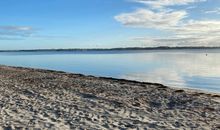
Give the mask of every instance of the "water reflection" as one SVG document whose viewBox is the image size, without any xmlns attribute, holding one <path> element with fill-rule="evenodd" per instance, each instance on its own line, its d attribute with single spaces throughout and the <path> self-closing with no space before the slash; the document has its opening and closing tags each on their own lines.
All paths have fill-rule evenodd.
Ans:
<svg viewBox="0 0 220 130">
<path fill-rule="evenodd" d="M 141 81 L 162 83 L 166 85 L 178 87 L 189 87 L 210 90 L 208 91 L 220 92 L 220 50 L 201 50 L 197 51 L 187 50 L 183 50 L 179 51 L 175 50 L 173 51 L 152 51 L 142 52 L 118 52 L 116 53 L 112 52 L 108 52 L 99 54 L 98 52 L 80 53 L 71 52 L 45 53 L 38 52 L 32 53 L 0 53 L 0 64 L 16 66 L 33 67 L 38 68 L 60 70 L 70 72 L 78 73 L 82 73 L 88 75 L 105 76 L 118 78 L 122 78 Z"/>
<path fill-rule="evenodd" d="M 167 53 L 152 54 L 151 56 L 147 56 L 143 55 L 138 56 L 138 59 L 141 60 L 147 59 L 148 61 L 146 62 L 157 62 L 159 61 L 161 65 L 158 69 L 158 67 L 152 67 L 149 72 L 149 70 L 144 72 L 131 73 L 123 75 L 122 77 L 128 79 L 132 79 L 140 81 L 150 81 L 160 83 L 177 87 L 190 87 L 210 90 L 211 91 L 220 92 L 220 60 L 218 60 L 220 53 L 185 53 L 181 52 L 183 53 L 174 53 L 176 54 L 171 53 L 165 54 Z"/>
</svg>

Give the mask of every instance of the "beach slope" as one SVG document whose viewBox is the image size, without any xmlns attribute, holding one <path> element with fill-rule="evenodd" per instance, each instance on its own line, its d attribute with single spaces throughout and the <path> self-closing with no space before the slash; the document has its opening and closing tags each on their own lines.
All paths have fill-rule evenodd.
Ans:
<svg viewBox="0 0 220 130">
<path fill-rule="evenodd" d="M 220 129 L 220 94 L 215 94 L 192 90 L 170 88 L 159 84 L 146 83 L 108 78 L 102 78 L 90 76 L 45 70 L 13 67 L 0 66 L 0 129 L 20 129 L 31 128 L 64 130 L 73 129 L 98 129 L 102 130 L 107 129 L 135 129 L 139 128 L 156 129 L 204 129 L 211 130 Z"/>
</svg>

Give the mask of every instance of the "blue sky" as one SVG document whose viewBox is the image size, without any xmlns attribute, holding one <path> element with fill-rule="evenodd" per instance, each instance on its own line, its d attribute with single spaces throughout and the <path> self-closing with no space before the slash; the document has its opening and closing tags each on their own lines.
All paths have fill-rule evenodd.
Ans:
<svg viewBox="0 0 220 130">
<path fill-rule="evenodd" d="M 2 0 L 0 3 L 0 49 L 20 49 L 65 48 L 100 48 L 123 47 L 135 47 L 168 46 L 220 46 L 220 0 Z"/>
</svg>

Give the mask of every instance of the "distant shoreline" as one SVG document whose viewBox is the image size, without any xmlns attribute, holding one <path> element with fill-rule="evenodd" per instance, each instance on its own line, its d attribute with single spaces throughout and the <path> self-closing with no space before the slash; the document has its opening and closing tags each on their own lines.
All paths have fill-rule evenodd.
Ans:
<svg viewBox="0 0 220 130">
<path fill-rule="evenodd" d="M 51 51 L 122 51 L 139 50 L 182 50 L 191 49 L 193 50 L 204 49 L 208 50 L 207 49 L 211 50 L 209 49 L 220 49 L 220 47 L 168 47 L 164 46 L 166 47 L 136 47 L 120 48 L 85 48 L 84 50 L 84 48 L 62 49 L 38 49 L 22 50 L 0 50 L 0 52 L 43 52 L 48 51 L 46 52 Z"/>
</svg>

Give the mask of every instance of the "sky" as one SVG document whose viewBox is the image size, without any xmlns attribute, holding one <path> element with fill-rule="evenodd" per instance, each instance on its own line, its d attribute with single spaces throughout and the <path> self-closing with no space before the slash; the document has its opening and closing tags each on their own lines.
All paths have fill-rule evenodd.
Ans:
<svg viewBox="0 0 220 130">
<path fill-rule="evenodd" d="M 74 48 L 104 48 L 127 47 L 145 47 L 168 46 L 220 46 L 220 0 L 0 0 L 0 50 L 29 49 Z"/>
</svg>

